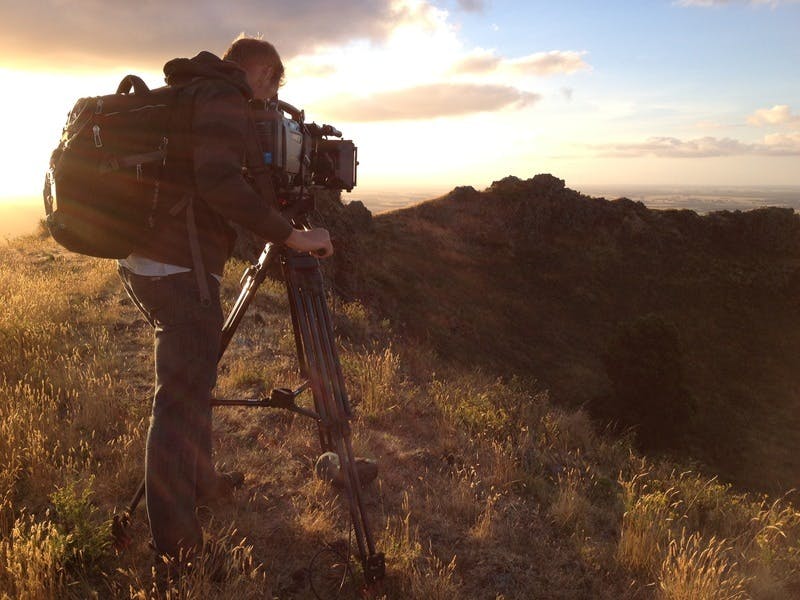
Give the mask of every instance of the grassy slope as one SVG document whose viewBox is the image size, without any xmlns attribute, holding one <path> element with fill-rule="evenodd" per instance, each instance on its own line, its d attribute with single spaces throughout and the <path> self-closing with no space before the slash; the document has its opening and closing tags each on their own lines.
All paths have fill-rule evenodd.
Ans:
<svg viewBox="0 0 800 600">
<path fill-rule="evenodd" d="M 428 344 L 408 344 L 392 333 L 393 325 L 357 304 L 338 305 L 336 317 L 348 387 L 360 414 L 354 426 L 356 451 L 379 458 L 382 476 L 366 493 L 379 545 L 388 555 L 388 579 L 375 598 L 742 598 L 789 598 L 800 589 L 800 513 L 787 503 L 766 504 L 756 497 L 737 495 L 715 481 L 637 456 L 625 441 L 596 435 L 584 411 L 558 409 L 536 385 L 523 379 L 497 380 L 495 374 L 443 360 Z M 120 556 L 108 548 L 107 520 L 135 488 L 140 475 L 151 378 L 151 333 L 119 289 L 112 263 L 64 254 L 50 241 L 27 238 L 0 249 L 0 293 L 4 307 L 0 329 L 3 341 L 0 417 L 0 596 L 35 599 L 76 597 L 147 598 L 150 585 L 146 522 L 141 511 L 133 521 L 133 544 Z M 219 408 L 215 414 L 219 460 L 247 472 L 247 482 L 232 505 L 202 509 L 213 559 L 171 594 L 171 598 L 309 598 L 308 566 L 320 546 L 347 537 L 341 499 L 310 475 L 317 451 L 314 432 L 306 422 L 277 412 Z M 291 335 L 280 285 L 266 284 L 231 347 L 220 371 L 219 395 L 249 395 L 296 381 Z M 464 315 L 478 314 L 489 293 L 474 293 Z M 232 298 L 238 273 L 234 267 L 225 279 L 225 295 Z M 405 282 L 412 287 L 429 261 L 420 260 Z M 217 562 L 225 569 L 220 582 L 207 576 Z M 488 341 L 479 339 L 472 352 L 481 357 Z M 397 309 L 403 316 L 416 314 L 398 300 Z M 380 261 L 397 261 L 395 253 L 382 253 Z M 318 582 L 323 569 L 312 564 Z"/>
<path fill-rule="evenodd" d="M 535 375 L 560 403 L 578 407 L 611 391 L 601 357 L 620 326 L 653 313 L 674 324 L 679 334 L 685 384 L 699 407 L 690 429 L 688 452 L 725 478 L 746 488 L 780 493 L 795 484 L 800 473 L 798 390 L 800 374 L 800 225 L 790 212 L 765 210 L 747 214 L 725 213 L 701 217 L 689 211 L 653 211 L 633 202 L 592 199 L 562 188 L 556 179 L 545 176 L 525 182 L 510 178 L 481 193 L 467 188 L 410 208 L 378 216 L 356 250 L 368 259 L 354 293 L 392 317 L 405 332 L 434 345 L 443 355 L 467 367 L 475 364 L 495 373 Z"/>
</svg>

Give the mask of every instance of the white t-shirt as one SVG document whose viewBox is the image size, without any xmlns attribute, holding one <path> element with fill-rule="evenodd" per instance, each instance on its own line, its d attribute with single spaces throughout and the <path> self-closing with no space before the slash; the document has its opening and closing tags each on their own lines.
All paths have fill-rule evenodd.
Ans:
<svg viewBox="0 0 800 600">
<path fill-rule="evenodd" d="M 137 275 L 151 277 L 162 277 L 191 271 L 192 269 L 185 267 L 161 262 L 136 254 L 132 254 L 124 259 L 118 260 L 118 264 Z M 212 274 L 220 282 L 222 278 L 221 275 Z"/>
</svg>

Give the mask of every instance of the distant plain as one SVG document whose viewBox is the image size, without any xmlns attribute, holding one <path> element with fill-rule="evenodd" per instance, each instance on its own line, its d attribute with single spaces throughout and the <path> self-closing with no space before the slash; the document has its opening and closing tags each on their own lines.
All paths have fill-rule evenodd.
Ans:
<svg viewBox="0 0 800 600">
<path fill-rule="evenodd" d="M 663 210 L 670 209 L 684 209 L 693 210 L 701 214 L 721 210 L 748 210 L 768 206 L 786 207 L 800 210 L 800 186 L 715 186 L 655 185 L 574 185 L 567 182 L 569 186 L 586 195 L 611 199 L 623 197 L 642 202 L 650 208 Z M 18 199 L 6 200 L 0 199 L 0 239 L 7 239 L 33 232 L 43 215 L 42 202 L 37 199 Z M 397 190 L 357 189 L 351 193 L 342 195 L 344 202 L 361 201 L 374 214 L 397 209 L 422 202 L 442 195 L 442 191 L 429 191 L 423 190 L 407 192 Z"/>
</svg>

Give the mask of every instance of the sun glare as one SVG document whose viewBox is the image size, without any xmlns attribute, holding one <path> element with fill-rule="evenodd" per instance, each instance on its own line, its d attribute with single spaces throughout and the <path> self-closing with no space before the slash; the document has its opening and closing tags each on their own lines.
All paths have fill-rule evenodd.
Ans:
<svg viewBox="0 0 800 600">
<path fill-rule="evenodd" d="M 77 99 L 81 97 L 112 93 L 118 82 L 127 72 L 122 71 L 105 74 L 42 72 L 0 69 L 0 127 L 3 137 L 0 147 L 0 163 L 2 170 L 0 181 L 0 201 L 38 199 L 51 152 L 56 147 L 67 115 Z M 159 84 L 157 80 L 150 79 L 154 85 Z"/>
</svg>

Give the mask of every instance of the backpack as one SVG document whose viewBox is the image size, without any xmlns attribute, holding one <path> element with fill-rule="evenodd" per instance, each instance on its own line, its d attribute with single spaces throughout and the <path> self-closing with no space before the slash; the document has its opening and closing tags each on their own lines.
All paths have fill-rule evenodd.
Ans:
<svg viewBox="0 0 800 600">
<path fill-rule="evenodd" d="M 128 75 L 121 81 L 115 94 L 79 99 L 70 112 L 58 146 L 52 154 L 44 188 L 44 199 L 47 227 L 55 240 L 69 250 L 82 254 L 105 258 L 123 258 L 132 253 L 153 227 L 167 161 L 167 153 L 171 132 L 180 115 L 192 109 L 180 101 L 180 91 L 186 86 L 166 86 L 151 90 L 138 76 Z"/>
</svg>

